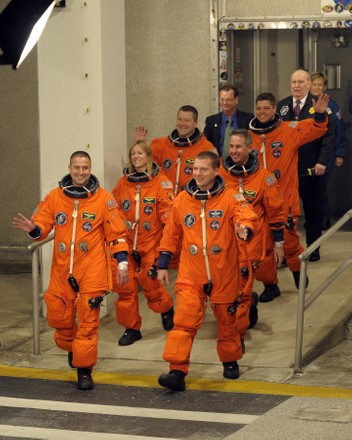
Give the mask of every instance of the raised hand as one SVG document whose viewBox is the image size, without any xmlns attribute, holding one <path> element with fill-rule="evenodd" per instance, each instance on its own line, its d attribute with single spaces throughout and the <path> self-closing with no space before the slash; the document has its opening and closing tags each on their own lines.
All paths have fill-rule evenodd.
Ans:
<svg viewBox="0 0 352 440">
<path fill-rule="evenodd" d="M 12 225 L 16 228 L 20 229 L 27 233 L 31 232 L 36 228 L 36 224 L 34 222 L 32 218 L 28 220 L 25 216 L 20 213 L 19 212 L 18 217 L 14 217 L 12 221 Z"/>
<path fill-rule="evenodd" d="M 324 93 L 318 97 L 318 101 L 313 98 L 312 99 L 313 109 L 314 107 L 315 112 L 319 113 L 323 113 L 325 112 L 328 105 L 329 99 L 329 95 L 328 95 Z"/>
</svg>

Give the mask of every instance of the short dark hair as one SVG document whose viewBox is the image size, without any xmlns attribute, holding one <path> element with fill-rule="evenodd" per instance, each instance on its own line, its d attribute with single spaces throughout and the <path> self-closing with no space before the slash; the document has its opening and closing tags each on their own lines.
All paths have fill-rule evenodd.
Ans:
<svg viewBox="0 0 352 440">
<path fill-rule="evenodd" d="M 232 90 L 234 94 L 234 96 L 236 99 L 239 95 L 239 91 L 234 85 L 230 84 L 225 84 L 227 85 L 222 85 L 219 89 L 219 94 L 222 91 L 230 91 Z"/>
<path fill-rule="evenodd" d="M 210 159 L 211 163 L 213 169 L 218 169 L 220 166 L 220 160 L 218 155 L 216 152 L 209 150 L 207 151 L 203 151 L 198 154 L 195 159 Z"/>
<path fill-rule="evenodd" d="M 247 129 L 236 129 L 232 131 L 230 137 L 234 135 L 240 136 L 244 137 L 246 146 L 249 147 L 252 145 L 252 137 L 250 133 L 249 133 Z"/>
<path fill-rule="evenodd" d="M 71 154 L 70 161 L 70 165 L 72 161 L 75 157 L 83 157 L 87 158 L 91 163 L 91 158 L 89 154 L 88 153 L 84 151 L 78 150 Z"/>
<path fill-rule="evenodd" d="M 191 112 L 195 121 L 198 121 L 198 113 L 197 109 L 193 106 L 189 105 L 183 105 L 183 106 L 179 108 L 178 113 L 181 111 L 186 112 Z"/>
<path fill-rule="evenodd" d="M 256 103 L 259 101 L 265 101 L 263 100 L 269 101 L 274 107 L 276 104 L 276 99 L 274 95 L 272 93 L 268 92 L 264 92 L 260 94 L 259 94 L 256 99 Z"/>
</svg>

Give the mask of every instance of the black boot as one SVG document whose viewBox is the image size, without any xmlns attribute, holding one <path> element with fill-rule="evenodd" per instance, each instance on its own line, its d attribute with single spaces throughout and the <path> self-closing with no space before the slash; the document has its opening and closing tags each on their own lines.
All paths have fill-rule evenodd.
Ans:
<svg viewBox="0 0 352 440">
<path fill-rule="evenodd" d="M 300 271 L 294 271 L 296 272 L 292 272 L 292 273 L 294 280 L 296 288 L 299 289 L 299 283 L 300 275 Z M 306 278 L 306 286 L 305 286 L 307 289 L 309 282 L 308 276 L 307 275 Z"/>
<path fill-rule="evenodd" d="M 281 293 L 279 287 L 276 285 L 278 284 L 269 284 L 271 285 L 266 285 L 264 290 L 261 294 L 259 298 L 259 301 L 262 302 L 269 302 L 273 300 L 275 298 L 279 296 L 280 296 Z"/>
<path fill-rule="evenodd" d="M 161 314 L 162 322 L 162 323 L 164 330 L 168 331 L 172 329 L 174 325 L 173 319 L 174 313 L 174 308 L 172 307 L 171 309 L 166 312 Z"/>
<path fill-rule="evenodd" d="M 119 339 L 118 344 L 118 345 L 122 346 L 126 346 L 131 345 L 142 338 L 141 332 L 138 330 L 130 329 L 126 329 L 122 337 Z"/>
<path fill-rule="evenodd" d="M 252 292 L 253 302 L 254 303 L 250 306 L 249 317 L 249 324 L 248 329 L 249 329 L 253 328 L 256 324 L 258 320 L 258 310 L 257 305 L 258 307 L 259 296 L 256 292 Z"/>
<path fill-rule="evenodd" d="M 224 362 L 223 365 L 224 369 L 223 370 L 223 377 L 229 379 L 238 379 L 240 375 L 239 371 L 239 367 L 237 361 L 232 361 L 234 362 Z"/>
<path fill-rule="evenodd" d="M 77 371 L 78 380 L 77 387 L 80 390 L 89 390 L 94 388 L 94 384 L 93 380 L 91 376 L 91 369 L 85 368 L 78 368 Z"/>
<path fill-rule="evenodd" d="M 160 386 L 168 388 L 174 391 L 184 391 L 185 389 L 185 379 L 184 381 L 185 374 L 183 371 L 177 370 L 170 370 L 170 372 L 166 374 L 163 374 L 159 376 L 158 382 Z"/>
</svg>

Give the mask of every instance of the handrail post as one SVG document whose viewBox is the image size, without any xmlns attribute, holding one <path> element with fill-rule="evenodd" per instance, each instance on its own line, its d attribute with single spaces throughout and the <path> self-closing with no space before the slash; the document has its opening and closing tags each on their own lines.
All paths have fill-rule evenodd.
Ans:
<svg viewBox="0 0 352 440">
<path fill-rule="evenodd" d="M 32 253 L 32 280 L 33 294 L 32 298 L 33 310 L 33 351 L 34 355 L 40 355 L 40 340 L 39 317 L 39 293 L 38 289 L 39 273 L 39 250 L 35 249 Z"/>
<path fill-rule="evenodd" d="M 307 258 L 300 258 L 301 260 L 299 287 L 298 298 L 297 315 L 296 338 L 295 361 L 294 369 L 295 373 L 302 373 L 302 360 L 303 338 L 304 319 L 305 297 L 306 284 L 307 270 Z"/>
</svg>

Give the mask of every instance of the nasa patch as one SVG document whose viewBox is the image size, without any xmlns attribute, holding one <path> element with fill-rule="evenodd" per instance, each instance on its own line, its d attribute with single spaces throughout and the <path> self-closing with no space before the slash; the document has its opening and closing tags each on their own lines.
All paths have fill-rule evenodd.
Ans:
<svg viewBox="0 0 352 440">
<path fill-rule="evenodd" d="M 147 215 L 151 215 L 153 211 L 153 207 L 148 205 L 148 207 L 147 205 L 144 209 L 144 213 Z"/>
<path fill-rule="evenodd" d="M 195 216 L 191 213 L 184 215 L 184 223 L 186 227 L 190 227 L 194 225 L 196 220 Z"/>
<path fill-rule="evenodd" d="M 210 224 L 211 229 L 215 230 L 219 230 L 220 229 L 220 225 L 219 221 L 215 220 L 213 220 Z"/>
<path fill-rule="evenodd" d="M 55 215 L 55 223 L 60 226 L 66 224 L 67 220 L 67 214 L 64 213 L 64 212 L 60 212 Z"/>
<path fill-rule="evenodd" d="M 193 172 L 193 168 L 190 166 L 188 166 L 184 168 L 184 173 L 188 175 L 191 175 Z"/>
<path fill-rule="evenodd" d="M 273 150 L 273 155 L 275 158 L 279 158 L 281 155 L 281 151 L 277 149 Z"/>
<path fill-rule="evenodd" d="M 87 232 L 91 231 L 92 227 L 92 223 L 90 222 L 84 222 L 82 226 L 83 230 L 86 232 Z"/>
</svg>

